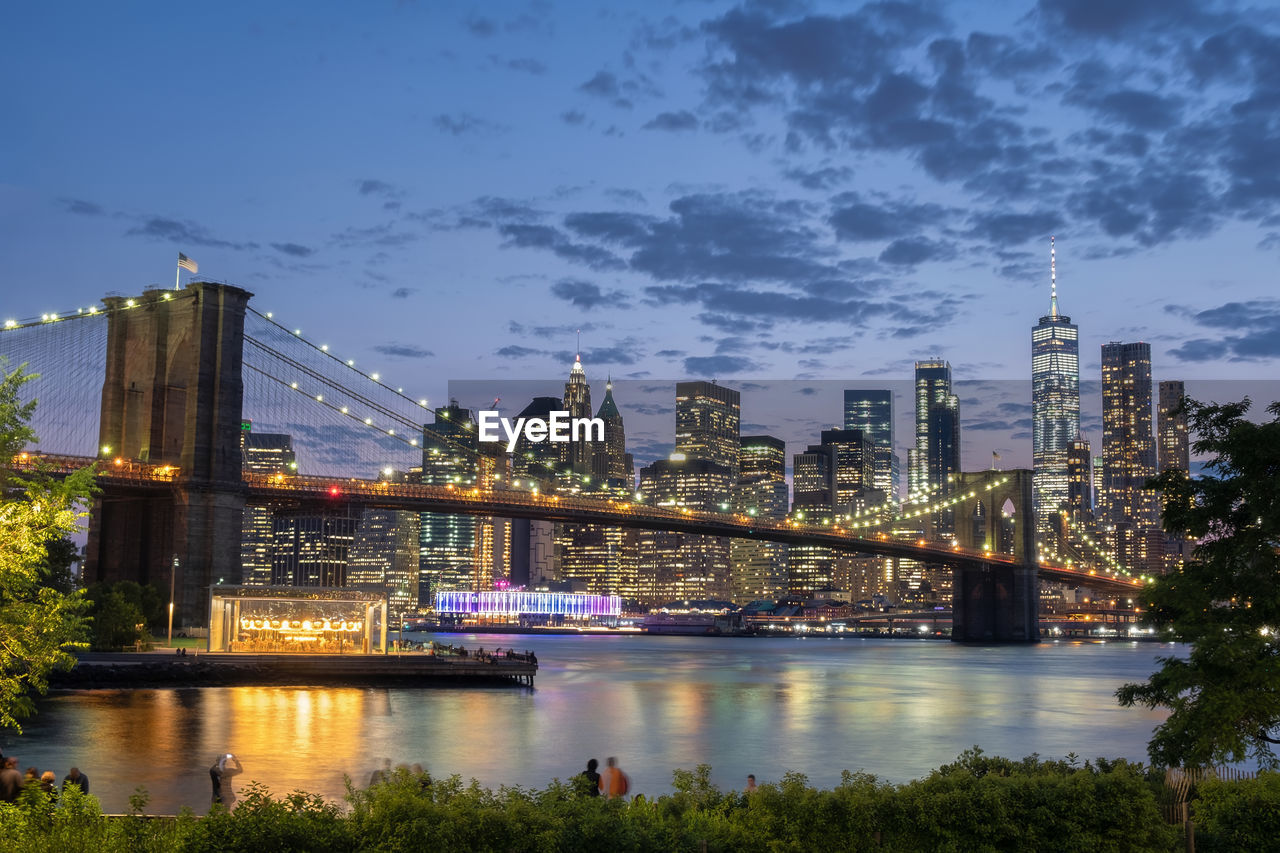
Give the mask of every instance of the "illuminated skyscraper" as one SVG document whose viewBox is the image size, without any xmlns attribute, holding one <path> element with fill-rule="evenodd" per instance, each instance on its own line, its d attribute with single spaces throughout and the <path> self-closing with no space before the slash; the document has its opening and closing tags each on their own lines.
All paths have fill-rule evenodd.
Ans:
<svg viewBox="0 0 1280 853">
<path fill-rule="evenodd" d="M 477 519 L 473 516 L 422 512 L 420 520 L 420 559 L 419 602 L 421 606 L 432 606 L 437 589 L 471 589 L 477 539 Z M 452 400 L 449 406 L 436 411 L 434 423 L 424 426 L 422 481 L 424 485 L 444 486 L 451 484 L 458 488 L 475 486 L 479 472 L 476 431 L 470 412 Z"/>
<path fill-rule="evenodd" d="M 339 510 L 316 512 L 278 511 L 273 518 L 271 584 L 279 586 L 345 587 L 349 555 L 362 510 L 346 504 Z"/>
<path fill-rule="evenodd" d="M 588 592 L 595 594 L 619 595 L 630 601 L 639 599 L 637 533 L 633 530 L 607 526 L 562 523 L 556 525 L 555 538 L 558 569 L 562 579 L 584 581 Z M 626 452 L 623 419 L 614 399 L 612 382 L 607 382 L 605 396 L 595 416 L 604 421 L 604 441 L 581 442 L 590 455 L 591 468 L 579 487 L 589 491 L 610 493 L 631 500 L 635 489 L 629 456 Z M 572 417 L 590 417 L 589 409 L 581 414 L 569 407 L 572 400 L 583 399 L 589 402 L 589 393 L 576 388 L 576 382 L 585 387 L 585 376 L 580 361 L 575 363 L 570 382 L 566 387 L 565 403 Z"/>
<path fill-rule="evenodd" d="M 562 468 L 559 478 L 561 489 L 571 491 L 583 488 L 592 479 L 594 446 L 592 442 L 579 440 L 557 444 Z M 571 369 L 570 377 L 564 388 L 563 409 L 568 412 L 571 419 L 591 418 L 591 404 L 590 389 L 579 353 Z"/>
<path fill-rule="evenodd" d="M 1068 454 L 1071 442 L 1079 435 L 1079 376 L 1078 327 L 1071 323 L 1068 316 L 1059 313 L 1056 289 L 1056 254 L 1051 237 L 1051 309 L 1032 330 L 1032 428 L 1034 479 L 1033 497 L 1038 539 L 1043 540 L 1053 528 L 1056 512 L 1069 502 Z"/>
<path fill-rule="evenodd" d="M 639 537 L 641 598 L 647 603 L 654 604 L 680 600 L 727 600 L 731 597 L 729 540 L 725 537 L 658 531 L 642 531 Z M 645 504 L 703 510 L 724 511 L 729 508 L 735 478 L 726 467 L 704 459 L 686 459 L 676 452 L 670 459 L 656 461 L 640 471 L 639 491 Z"/>
<path fill-rule="evenodd" d="M 511 519 L 511 560 L 509 570 L 512 586 L 532 588 L 541 581 L 555 581 L 559 576 L 555 544 L 555 522 L 541 519 Z M 530 442 L 521 430 L 511 460 L 511 473 L 516 489 L 533 489 L 532 481 L 536 481 L 540 490 L 552 490 L 556 481 L 555 471 L 561 467 L 559 455 L 560 445 L 546 441 Z M 548 420 L 552 412 L 562 409 L 562 398 L 541 396 L 535 398 L 519 413 L 518 418 Z"/>
<path fill-rule="evenodd" d="M 783 519 L 787 514 L 789 498 L 785 474 L 785 443 L 780 439 L 766 435 L 740 437 L 740 472 L 734 495 L 734 511 L 752 517 Z M 787 585 L 786 570 L 787 548 L 785 544 L 735 538 L 730 541 L 731 573 L 734 602 L 744 604 L 757 600 L 774 600 L 786 593 Z"/>
<path fill-rule="evenodd" d="M 1169 380 L 1159 382 L 1157 429 L 1159 437 L 1157 454 L 1159 472 L 1174 470 L 1189 472 L 1190 465 L 1189 452 L 1189 440 L 1186 414 L 1179 409 L 1186 395 L 1184 381 Z"/>
<path fill-rule="evenodd" d="M 1168 380 L 1159 382 L 1157 417 L 1157 455 L 1159 472 L 1178 471 L 1189 477 L 1190 461 L 1189 437 L 1186 413 L 1180 409 L 1186 395 L 1184 381 Z M 1167 533 L 1164 543 L 1164 569 L 1166 573 L 1178 570 L 1190 556 L 1194 548 L 1195 539 Z"/>
<path fill-rule="evenodd" d="M 270 506 L 246 505 L 243 515 L 241 546 L 241 584 L 253 586 L 270 585 L 272 577 L 272 547 L 274 524 L 274 508 Z M 243 466 L 245 471 L 270 474 L 293 474 L 298 471 L 290 434 L 253 433 L 251 421 L 242 422 L 241 439 Z"/>
<path fill-rule="evenodd" d="M 961 471 L 961 456 L 959 398 L 952 392 L 951 365 L 943 360 L 915 362 L 915 448 L 909 451 L 909 481 L 911 502 L 927 504 L 951 493 L 954 487 L 950 479 Z M 933 523 L 936 533 L 943 536 L 950 535 L 954 529 L 954 513 L 948 509 L 934 514 Z"/>
<path fill-rule="evenodd" d="M 888 390 L 844 390 L 844 429 L 849 430 L 859 430 L 867 441 L 874 442 L 874 472 L 872 485 L 884 493 L 886 500 L 892 501 L 897 494 L 896 455 L 894 440 L 893 393 Z"/>
<path fill-rule="evenodd" d="M 626 451 L 624 420 L 614 400 L 612 382 L 608 380 L 604 398 L 595 416 L 604 422 L 604 442 L 594 442 L 592 446 L 593 456 L 593 480 L 630 492 L 634 490 L 634 474 L 632 463 Z"/>
<path fill-rule="evenodd" d="M 876 489 L 876 446 L 867 440 L 865 433 L 856 429 L 830 429 L 821 431 L 821 445 L 834 447 L 836 464 L 835 473 L 835 491 L 833 497 L 833 507 L 838 514 L 849 514 L 868 491 Z"/>
<path fill-rule="evenodd" d="M 739 472 L 740 395 L 738 391 L 704 381 L 677 382 L 675 451 L 684 455 L 687 460 L 706 460 L 729 470 L 735 482 Z"/>
<path fill-rule="evenodd" d="M 350 549 L 346 587 L 385 593 L 388 597 L 389 613 L 399 616 L 418 607 L 420 513 L 376 508 L 368 508 L 363 511 L 354 533 L 354 540 Z M 385 468 L 378 478 L 390 482 L 409 482 L 407 474 Z"/>
<path fill-rule="evenodd" d="M 809 523 L 821 523 L 832 518 L 835 512 L 838 489 L 838 449 L 835 444 L 823 444 L 807 446 L 806 451 L 793 455 L 793 492 L 792 515 Z M 837 552 L 830 548 L 810 545 L 791 545 L 788 549 L 788 594 L 809 597 L 818 591 L 831 588 L 836 574 Z"/>
<path fill-rule="evenodd" d="M 1067 505 L 1073 520 L 1080 524 L 1084 524 L 1091 518 L 1094 504 L 1093 497 L 1093 481 L 1091 447 L 1089 442 L 1083 438 L 1077 438 L 1069 444 L 1067 458 L 1068 482 L 1068 492 Z"/>
<path fill-rule="evenodd" d="M 1126 568 L 1143 572 L 1159 572 L 1164 555 L 1152 552 L 1159 525 L 1158 494 L 1145 488 L 1146 481 L 1156 475 L 1157 457 L 1152 429 L 1151 345 L 1144 343 L 1112 343 L 1102 346 L 1103 446 L 1103 465 L 1099 515 L 1115 558 Z"/>
<path fill-rule="evenodd" d="M 795 454 L 793 458 L 793 510 L 803 509 L 811 516 L 829 518 L 834 512 L 837 489 L 837 448 L 833 445 L 809 445 L 804 452 Z"/>
</svg>

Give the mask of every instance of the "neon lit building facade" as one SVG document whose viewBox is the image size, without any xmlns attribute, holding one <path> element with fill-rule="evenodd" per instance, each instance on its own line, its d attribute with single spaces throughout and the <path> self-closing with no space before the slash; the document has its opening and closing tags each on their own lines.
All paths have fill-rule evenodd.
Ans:
<svg viewBox="0 0 1280 853">
<path fill-rule="evenodd" d="M 615 595 L 599 595 L 578 593 L 538 592 L 519 590 L 490 590 L 486 591 L 440 590 L 435 593 L 435 612 L 442 617 L 452 616 L 464 621 L 515 622 L 535 624 L 557 623 L 570 621 L 611 623 L 621 615 L 622 597 Z"/>
</svg>

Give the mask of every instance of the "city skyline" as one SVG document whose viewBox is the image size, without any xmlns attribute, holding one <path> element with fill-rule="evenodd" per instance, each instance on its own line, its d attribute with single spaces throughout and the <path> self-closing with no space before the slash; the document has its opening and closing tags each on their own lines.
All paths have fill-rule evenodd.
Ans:
<svg viewBox="0 0 1280 853">
<path fill-rule="evenodd" d="M 1049 280 L 1044 242 L 1057 235 L 1060 291 L 1081 331 L 1081 376 L 1096 377 L 1103 342 L 1149 340 L 1158 374 L 1191 380 L 1274 377 L 1280 310 L 1265 282 L 1274 277 L 1277 192 L 1267 156 L 1277 133 L 1260 109 L 1272 90 L 1265 73 L 1278 32 L 1275 12 L 1177 4 L 1101 12 L 1088 4 L 1048 0 L 1006 12 L 950 6 L 849 7 L 824 3 L 784 12 L 727 3 L 658 7 L 510 6 L 484 13 L 469 5 L 191 11 L 132 17 L 85 7 L 72 23 L 41 7 L 19 10 L 5 60 L 26 85 L 9 94 L 18 123 L 5 182 L 4 318 L 36 316 L 170 280 L 178 250 L 199 261 L 201 273 L 254 290 L 255 304 L 432 400 L 445 401 L 444 377 L 559 376 L 582 328 L 584 362 L 614 379 L 906 378 L 915 360 L 945 357 L 962 377 L 1009 379 L 1027 376 L 1025 326 L 1043 311 Z M 1151 59 L 1148 45 L 1175 47 Z"/>
</svg>

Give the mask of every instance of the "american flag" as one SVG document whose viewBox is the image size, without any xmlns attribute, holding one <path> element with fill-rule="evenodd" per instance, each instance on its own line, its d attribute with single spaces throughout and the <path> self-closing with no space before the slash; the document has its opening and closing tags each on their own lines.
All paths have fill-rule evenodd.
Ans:
<svg viewBox="0 0 1280 853">
<path fill-rule="evenodd" d="M 179 253 L 177 264 L 179 268 L 187 269 L 189 271 L 194 274 L 198 272 L 198 264 L 183 253 Z"/>
</svg>

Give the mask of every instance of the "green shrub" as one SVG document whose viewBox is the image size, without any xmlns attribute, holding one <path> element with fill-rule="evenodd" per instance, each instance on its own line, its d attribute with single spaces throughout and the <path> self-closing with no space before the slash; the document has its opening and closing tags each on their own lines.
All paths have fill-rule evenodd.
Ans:
<svg viewBox="0 0 1280 853">
<path fill-rule="evenodd" d="M 1256 779 L 1228 782 L 1209 780 L 1197 784 L 1198 799 L 1192 803 L 1192 818 L 1196 825 L 1197 849 L 1204 851 L 1274 851 L 1280 848 L 1280 772 L 1262 772 Z"/>
<path fill-rule="evenodd" d="M 506 786 L 493 790 L 453 777 L 439 779 L 402 769 L 367 789 L 348 788 L 345 807 L 301 792 L 275 799 L 260 785 L 249 786 L 233 814 L 217 807 L 206 816 L 159 820 L 138 816 L 103 819 L 94 798 L 70 792 L 54 805 L 37 790 L 12 806 L 0 806 L 0 837 L 15 849 L 86 851 L 378 851 L 412 853 L 486 851 L 526 853 L 612 850 L 636 853 L 707 850 L 711 853 L 778 853 L 832 849 L 847 851 L 998 851 L 1012 850 L 1169 851 L 1178 849 L 1180 828 L 1165 825 L 1157 805 L 1157 793 L 1140 766 L 1123 761 L 1044 761 L 1035 756 L 1017 762 L 972 750 L 925 778 L 898 786 L 868 775 L 845 773 L 835 789 L 817 789 L 802 774 L 790 773 L 750 794 L 718 789 L 707 765 L 674 772 L 673 793 L 652 799 L 638 795 L 626 801 L 589 796 L 578 779 L 533 790 Z M 1279 835 L 1280 778 L 1273 775 L 1252 783 L 1206 784 L 1194 814 L 1221 849 L 1262 849 Z M 145 795 L 138 796 L 135 811 L 145 807 Z"/>
</svg>

